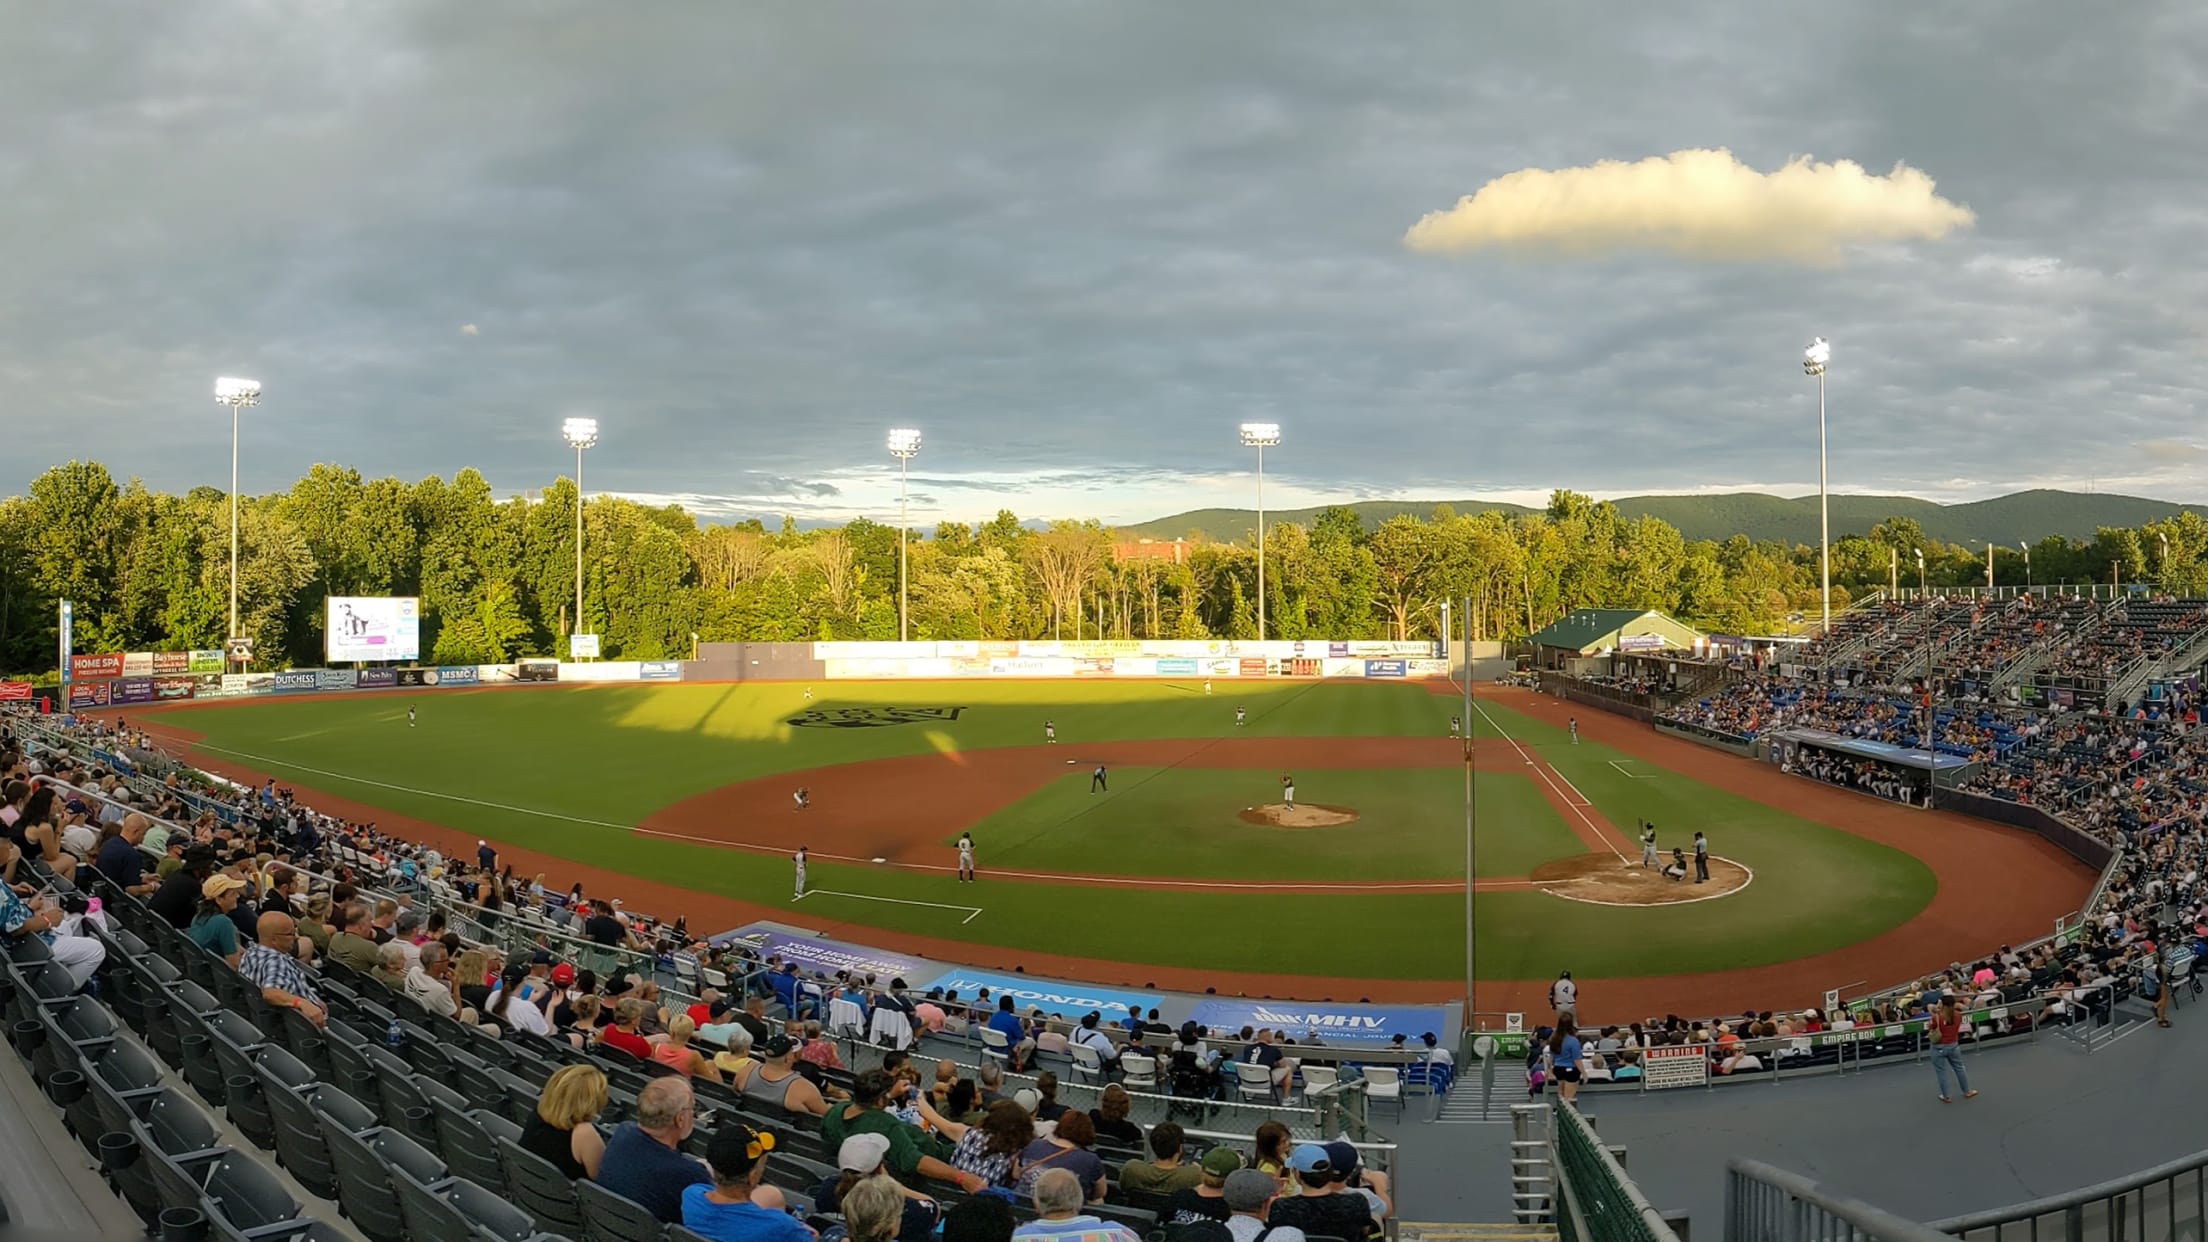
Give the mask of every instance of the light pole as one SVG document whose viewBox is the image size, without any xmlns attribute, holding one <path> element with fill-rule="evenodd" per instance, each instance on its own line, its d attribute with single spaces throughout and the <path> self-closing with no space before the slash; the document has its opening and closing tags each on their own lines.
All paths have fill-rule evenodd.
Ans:
<svg viewBox="0 0 2208 1242">
<path fill-rule="evenodd" d="M 1924 655 L 1925 665 L 1924 682 L 1922 747 L 1928 755 L 1928 779 L 1924 808 L 1931 809 L 1937 785 L 1937 752 L 1934 731 L 1933 685 L 1934 657 L 1933 627 L 1935 618 L 1929 600 L 1925 598 L 1925 562 L 1922 548 L 1916 548 L 1915 554 L 1920 576 L 1920 599 L 1923 603 L 1925 622 Z"/>
<path fill-rule="evenodd" d="M 1265 638 L 1265 549 L 1263 475 L 1263 455 L 1265 448 L 1276 446 L 1281 442 L 1280 428 L 1277 423 L 1246 422 L 1240 425 L 1240 441 L 1243 446 L 1256 448 L 1257 452 L 1258 581 L 1257 620 L 1257 638 L 1261 643 Z"/>
<path fill-rule="evenodd" d="M 899 642 L 908 641 L 907 531 L 907 485 L 909 461 L 920 450 L 922 436 L 916 428 L 890 429 L 887 441 L 888 450 L 900 462 L 899 591 Z"/>
<path fill-rule="evenodd" d="M 225 668 L 231 658 L 235 639 L 239 638 L 238 597 L 239 558 L 238 479 L 240 412 L 243 407 L 257 406 L 262 386 L 257 380 L 234 377 L 219 377 L 215 383 L 215 398 L 232 409 L 233 425 L 229 505 L 230 547 L 228 627 L 225 639 Z M 240 671 L 244 669 L 245 659 L 239 659 Z"/>
<path fill-rule="evenodd" d="M 2032 590 L 2032 576 L 2029 544 L 2021 540 L 2018 545 L 2022 554 L 2027 578 L 2027 594 Z"/>
<path fill-rule="evenodd" d="M 1915 559 L 1920 579 L 1920 603 L 1927 600 L 1927 588 L 1926 563 L 1923 550 L 1919 547 L 1914 550 Z"/>
<path fill-rule="evenodd" d="M 2166 532 L 2156 532 L 2160 548 L 2162 586 L 2167 590 L 2169 581 L 2169 567 L 2170 545 Z"/>
<path fill-rule="evenodd" d="M 1830 631 L 1830 561 L 1825 392 L 1825 376 L 1830 357 L 1830 347 L 1825 338 L 1816 337 L 1804 351 L 1804 371 L 1817 380 L 1819 445 L 1821 575 L 1821 637 Z"/>
<path fill-rule="evenodd" d="M 585 450 L 595 446 L 598 439 L 598 424 L 594 418 L 571 417 L 563 421 L 562 434 L 567 443 L 575 449 L 577 465 L 576 476 L 575 553 L 575 610 L 570 629 L 571 645 L 570 658 L 573 658 L 572 638 L 582 632 L 584 588 L 583 560 L 583 455 Z"/>
</svg>

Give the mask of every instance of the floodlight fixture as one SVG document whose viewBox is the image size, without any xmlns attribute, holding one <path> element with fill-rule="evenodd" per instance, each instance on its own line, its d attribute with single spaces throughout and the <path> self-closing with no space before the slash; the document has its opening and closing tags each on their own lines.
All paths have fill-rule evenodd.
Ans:
<svg viewBox="0 0 2208 1242">
<path fill-rule="evenodd" d="M 888 431 L 887 444 L 889 452 L 900 459 L 908 459 L 917 454 L 921 447 L 922 434 L 918 429 L 904 428 L 896 428 Z"/>
<path fill-rule="evenodd" d="M 1829 343 L 1825 338 L 1816 337 L 1804 351 L 1804 372 L 1811 376 L 1821 376 L 1830 362 L 1831 350 Z"/>
<path fill-rule="evenodd" d="M 571 417 L 564 420 L 562 427 L 562 434 L 567 443 L 579 451 L 594 447 L 598 439 L 598 424 L 596 419 L 585 417 Z"/>
<path fill-rule="evenodd" d="M 1281 443 L 1280 424 L 1269 422 L 1246 422 L 1239 425 L 1240 441 L 1243 446 L 1257 448 L 1274 447 Z"/>
</svg>

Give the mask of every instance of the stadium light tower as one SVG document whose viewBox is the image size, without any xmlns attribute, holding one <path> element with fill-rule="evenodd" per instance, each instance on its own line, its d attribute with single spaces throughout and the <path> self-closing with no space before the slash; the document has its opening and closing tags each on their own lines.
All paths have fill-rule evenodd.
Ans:
<svg viewBox="0 0 2208 1242">
<path fill-rule="evenodd" d="M 246 407 L 257 406 L 262 386 L 257 380 L 234 377 L 219 377 L 214 384 L 216 401 L 231 407 L 233 423 L 229 508 L 230 544 L 228 628 L 225 638 L 225 669 L 231 657 L 232 640 L 238 638 L 238 585 L 239 569 L 238 478 L 240 411 Z M 245 663 L 241 659 L 241 672 Z"/>
<path fill-rule="evenodd" d="M 2022 554 L 2027 578 L 2027 592 L 2029 593 L 2032 587 L 2032 575 L 2029 544 L 2021 540 L 2018 545 Z"/>
<path fill-rule="evenodd" d="M 1827 470 L 1825 376 L 1831 352 L 1826 338 L 1816 337 L 1805 350 L 1803 366 L 1806 374 L 1816 379 L 1818 399 L 1820 502 L 1821 583 L 1822 627 L 1820 633 L 1821 638 L 1830 631 L 1830 566 L 1829 505 L 1827 493 Z"/>
<path fill-rule="evenodd" d="M 575 611 L 570 630 L 571 638 L 582 631 L 583 617 L 583 455 L 585 450 L 595 446 L 598 439 L 598 424 L 594 418 L 570 417 L 563 421 L 562 434 L 567 443 L 575 449 L 577 462 L 576 481 L 577 495 L 575 525 Z"/>
<path fill-rule="evenodd" d="M 1266 634 L 1265 617 L 1266 598 L 1265 579 L 1265 538 L 1263 484 L 1263 456 L 1265 448 L 1276 446 L 1281 442 L 1280 428 L 1277 423 L 1246 422 L 1240 425 L 1240 441 L 1243 446 L 1256 448 L 1257 452 L 1258 583 L 1257 618 L 1257 640 L 1263 642 Z"/>
<path fill-rule="evenodd" d="M 907 529 L 907 485 L 909 460 L 920 451 L 922 437 L 919 429 L 899 428 L 888 431 L 887 449 L 900 463 L 899 590 L 899 642 L 908 640 Z"/>
</svg>

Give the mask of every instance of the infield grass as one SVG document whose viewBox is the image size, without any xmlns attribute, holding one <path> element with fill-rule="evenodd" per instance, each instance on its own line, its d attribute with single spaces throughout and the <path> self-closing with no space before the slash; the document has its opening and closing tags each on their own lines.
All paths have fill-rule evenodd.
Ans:
<svg viewBox="0 0 2208 1242">
<path fill-rule="evenodd" d="M 163 722 L 204 734 L 207 752 L 295 784 L 541 852 L 650 880 L 790 909 L 792 919 L 852 922 L 842 933 L 863 941 L 863 926 L 1134 963 L 1397 979 L 1452 979 L 1463 975 L 1462 894 L 1195 892 L 1063 883 L 987 883 L 988 868 L 1019 863 L 1086 874 L 1169 873 L 1206 879 L 1240 874 L 1253 831 L 1233 813 L 1260 800 L 1250 782 L 1277 797 L 1264 772 L 1193 772 L 1145 783 L 1134 768 L 1116 774 L 1133 810 L 1109 835 L 1038 832 L 1035 820 L 1079 823 L 1087 776 L 1035 795 L 1022 818 L 1034 840 L 982 858 L 983 884 L 961 886 L 945 875 L 815 860 L 815 888 L 984 909 L 968 923 L 960 911 L 818 895 L 789 908 L 789 866 L 783 858 L 629 833 L 660 807 L 734 781 L 900 754 L 1034 745 L 1049 718 L 1063 741 L 1225 737 L 1238 702 L 1249 710 L 1243 733 L 1281 737 L 1438 736 L 1458 703 L 1414 685 L 1329 682 L 1252 686 L 1103 682 L 821 683 L 809 702 L 798 685 L 683 685 L 363 693 L 348 697 L 256 700 L 166 713 Z M 1478 899 L 1479 976 L 1492 979 L 1545 978 L 1563 966 L 1591 975 L 1627 976 L 1730 969 L 1786 961 L 1864 940 L 1916 914 L 1933 896 L 1933 874 L 1913 857 L 1669 773 L 1633 780 L 1608 761 L 1627 757 L 1592 743 L 1569 746 L 1562 730 L 1501 707 L 1473 723 L 1486 739 L 1498 724 L 1543 757 L 1613 824 L 1655 818 L 1668 845 L 1701 826 L 1718 852 L 1756 870 L 1748 889 L 1719 901 L 1641 909 L 1587 906 L 1528 891 L 1483 891 Z M 1348 879 L 1455 875 L 1462 862 L 1461 774 L 1449 768 L 1327 773 L 1358 793 L 1341 797 L 1306 774 L 1300 800 L 1354 805 L 1394 840 L 1335 830 L 1299 833 L 1285 848 L 1317 852 L 1322 872 Z M 1481 772 L 1481 871 L 1522 876 L 1533 858 L 1582 852 L 1528 776 Z M 957 718 L 880 728 L 795 728 L 786 722 L 807 710 L 962 707 Z M 420 727 L 406 728 L 407 703 L 420 707 Z"/>
</svg>

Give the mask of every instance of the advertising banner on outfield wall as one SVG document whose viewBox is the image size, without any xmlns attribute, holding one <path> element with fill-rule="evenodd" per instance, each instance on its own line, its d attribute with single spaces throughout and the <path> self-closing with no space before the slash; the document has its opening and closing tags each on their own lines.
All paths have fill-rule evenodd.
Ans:
<svg viewBox="0 0 2208 1242">
<path fill-rule="evenodd" d="M 639 679 L 650 681 L 679 680 L 681 676 L 681 661 L 641 661 L 639 671 Z"/>
<path fill-rule="evenodd" d="M 117 704 L 133 704 L 151 702 L 156 698 L 154 682 L 150 677 L 121 679 L 114 684 L 111 702 Z"/>
<path fill-rule="evenodd" d="M 356 686 L 360 688 L 386 688 L 398 685 L 398 670 L 389 668 L 359 669 L 356 678 Z"/>
<path fill-rule="evenodd" d="M 425 674 L 424 683 L 428 685 L 451 687 L 472 686 L 478 684 L 475 666 L 470 666 L 443 666 L 429 671 Z"/>
<path fill-rule="evenodd" d="M 142 677 L 151 676 L 155 670 L 153 653 L 148 652 L 133 652 L 124 654 L 120 674 L 124 677 Z"/>
<path fill-rule="evenodd" d="M 224 668 L 223 654 L 220 649 L 194 649 L 187 653 L 187 672 L 194 674 L 220 674 Z"/>
<path fill-rule="evenodd" d="M 124 657 L 123 653 L 71 655 L 70 659 L 70 681 L 110 681 L 122 675 Z"/>
<path fill-rule="evenodd" d="M 315 689 L 322 691 L 351 690 L 358 684 L 358 673 L 353 669 L 321 669 L 315 671 Z"/>
<path fill-rule="evenodd" d="M 223 675 L 218 673 L 194 674 L 195 697 L 216 697 L 222 694 Z"/>
<path fill-rule="evenodd" d="M 1129 1000 L 1138 989 L 1121 989 L 1119 999 L 1113 999 L 1115 991 L 1096 985 L 1016 974 L 956 969 L 918 987 L 923 991 L 937 989 L 956 990 L 962 999 L 972 999 L 981 988 L 989 988 L 993 997 L 1010 994 L 1023 1015 L 1031 1008 L 1040 1009 L 1047 1015 L 1076 1019 L 1092 1011 L 1100 1012 L 1107 1023 L 1124 1019 L 1129 1012 Z M 1141 1002 L 1146 1006 L 1158 1003 L 1154 997 Z"/>
<path fill-rule="evenodd" d="M 152 654 L 152 671 L 157 676 L 183 675 L 190 672 L 190 658 L 188 652 L 157 652 Z"/>
<path fill-rule="evenodd" d="M 1369 678 L 1404 678 L 1407 673 L 1407 662 L 1399 659 L 1367 659 L 1365 663 L 1365 676 Z"/>
<path fill-rule="evenodd" d="M 1184 657 L 1158 657 L 1155 662 L 1155 673 L 1160 676 L 1197 676 L 1199 671 L 1199 659 Z"/>
<path fill-rule="evenodd" d="M 73 682 L 68 688 L 68 706 L 72 709 L 108 706 L 111 682 Z"/>
<path fill-rule="evenodd" d="M 155 697 L 163 701 L 185 700 L 194 697 L 195 689 L 195 679 L 187 675 L 158 676 L 154 681 Z"/>
<path fill-rule="evenodd" d="M 222 676 L 223 693 L 228 696 L 269 694 L 274 690 L 274 673 L 250 673 L 246 674 L 226 674 Z"/>
<path fill-rule="evenodd" d="M 1410 1045 L 1419 1046 L 1421 1035 L 1430 1031 L 1440 1037 L 1445 1048 L 1452 1040 L 1445 1006 L 1381 1006 L 1294 1001 L 1206 999 L 1195 1006 L 1190 1018 L 1205 1027 L 1234 1032 L 1245 1026 L 1282 1031 L 1295 1040 L 1314 1034 L 1324 1044 L 1362 1043 L 1385 1044 L 1400 1033 Z"/>
<path fill-rule="evenodd" d="M 0 681 L 0 701 L 27 701 L 33 698 L 34 683 L 18 681 Z"/>
<path fill-rule="evenodd" d="M 765 925 L 753 924 L 737 931 L 733 937 L 756 943 L 761 958 L 777 955 L 809 974 L 816 971 L 832 976 L 839 971 L 876 975 L 883 983 L 902 977 L 910 984 L 927 967 L 922 961 L 875 948 L 827 939 L 789 935 Z"/>
<path fill-rule="evenodd" d="M 557 660 L 535 659 L 526 659 L 518 662 L 516 666 L 517 679 L 526 682 L 555 682 L 559 680 L 561 666 Z"/>
<path fill-rule="evenodd" d="M 428 674 L 434 671 L 415 667 L 392 669 L 396 676 L 395 684 L 400 687 L 420 687 L 425 685 Z"/>
<path fill-rule="evenodd" d="M 304 691 L 312 691 L 316 689 L 316 670 L 283 670 L 274 674 L 269 686 L 272 691 L 286 693 Z"/>
<path fill-rule="evenodd" d="M 566 682 L 612 682 L 635 681 L 640 679 L 640 663 L 635 661 L 609 661 L 593 663 L 566 663 L 561 666 L 559 680 Z"/>
<path fill-rule="evenodd" d="M 480 665 L 475 666 L 479 684 L 503 684 L 515 682 L 518 678 L 515 666 L 510 664 Z"/>
</svg>

